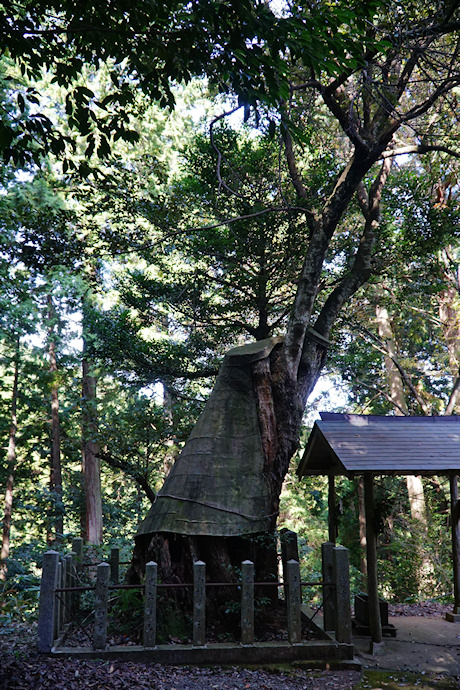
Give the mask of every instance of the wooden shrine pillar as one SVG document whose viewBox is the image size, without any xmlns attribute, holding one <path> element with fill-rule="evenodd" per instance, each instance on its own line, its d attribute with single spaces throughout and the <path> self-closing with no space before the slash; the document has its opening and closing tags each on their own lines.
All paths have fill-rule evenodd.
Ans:
<svg viewBox="0 0 460 690">
<path fill-rule="evenodd" d="M 371 653 L 377 652 L 379 648 L 383 646 L 383 637 L 379 603 L 378 586 L 377 559 L 377 535 L 375 527 L 374 479 L 371 472 L 364 472 L 364 491 L 366 522 L 366 542 L 367 564 L 367 588 L 369 612 L 369 618 L 371 638 Z"/>
<path fill-rule="evenodd" d="M 336 490 L 335 489 L 335 475 L 328 475 L 328 541 L 335 545 L 338 533 L 337 516 Z"/>
<path fill-rule="evenodd" d="M 450 474 L 451 521 L 452 539 L 453 580 L 454 590 L 454 605 L 452 614 L 446 613 L 446 619 L 452 622 L 460 622 L 460 507 L 458 483 L 458 475 L 454 472 Z"/>
</svg>

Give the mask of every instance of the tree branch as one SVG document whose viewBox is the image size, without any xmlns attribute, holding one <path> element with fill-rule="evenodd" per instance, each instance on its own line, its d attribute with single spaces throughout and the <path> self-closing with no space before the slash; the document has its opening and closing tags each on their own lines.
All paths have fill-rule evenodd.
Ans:
<svg viewBox="0 0 460 690">
<path fill-rule="evenodd" d="M 219 191 L 222 187 L 231 194 L 242 200 L 248 200 L 248 198 L 229 187 L 224 181 L 221 174 L 222 154 L 220 150 L 215 143 L 213 128 L 215 124 L 224 118 L 229 116 L 238 111 L 243 105 L 238 105 L 232 109 L 221 114 L 212 120 L 209 127 L 210 138 L 210 142 L 213 149 L 217 153 L 216 174 L 219 185 Z"/>
<path fill-rule="evenodd" d="M 391 170 L 392 160 L 388 159 L 384 161 L 368 195 L 363 184 L 359 185 L 358 198 L 363 209 L 365 218 L 364 229 L 359 246 L 356 252 L 352 268 L 344 277 L 328 297 L 315 323 L 315 329 L 323 335 L 329 338 L 330 331 L 337 316 L 344 304 L 369 278 L 371 271 L 371 262 L 376 234 L 380 220 L 380 204 L 382 192 Z"/>
<path fill-rule="evenodd" d="M 451 415 L 454 413 L 455 407 L 460 395 L 460 371 L 456 379 L 450 395 L 448 403 L 445 410 L 444 415 Z"/>
<path fill-rule="evenodd" d="M 97 455 L 100 458 L 112 467 L 122 470 L 126 474 L 132 477 L 135 481 L 143 490 L 149 500 L 153 503 L 156 497 L 155 493 L 148 482 L 144 474 L 124 460 L 115 456 L 107 450 L 100 450 Z"/>
<path fill-rule="evenodd" d="M 410 145 L 392 150 L 386 151 L 382 154 L 382 158 L 396 157 L 402 155 L 419 154 L 423 154 L 435 151 L 446 153 L 456 158 L 460 158 L 460 151 L 456 151 L 444 145 L 438 144 L 440 145 L 432 144 L 434 145 L 421 144 L 419 145 Z"/>
<path fill-rule="evenodd" d="M 286 159 L 292 184 L 299 198 L 306 200 L 308 197 L 308 192 L 303 183 L 299 172 L 297 166 L 293 150 L 293 145 L 292 138 L 286 125 L 284 132 L 284 138 Z"/>
<path fill-rule="evenodd" d="M 399 363 L 396 358 L 390 355 L 384 343 L 377 336 L 361 326 L 361 330 L 369 335 L 372 341 L 376 341 L 370 343 L 371 346 L 386 357 L 389 357 L 396 367 L 404 383 L 408 386 L 416 401 L 418 403 L 425 415 L 429 415 L 430 411 L 426 404 L 411 381 L 409 376 L 402 366 Z M 391 399 L 392 404 L 401 409 L 395 402 Z M 402 409 L 401 411 L 406 415 L 406 413 Z"/>
</svg>

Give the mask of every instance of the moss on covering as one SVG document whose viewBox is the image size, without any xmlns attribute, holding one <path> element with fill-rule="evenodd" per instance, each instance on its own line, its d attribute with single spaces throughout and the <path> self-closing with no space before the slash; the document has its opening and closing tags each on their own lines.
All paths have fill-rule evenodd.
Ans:
<svg viewBox="0 0 460 690">
<path fill-rule="evenodd" d="M 272 349 L 280 342 L 280 338 L 273 338 L 233 349 L 227 353 L 221 366 L 214 388 L 198 421 L 144 521 L 139 526 L 138 535 L 160 532 L 170 532 L 188 535 L 232 536 L 264 532 L 270 527 L 270 500 L 269 487 L 263 471 L 264 461 L 257 406 L 252 377 L 252 363 L 269 356 Z"/>
</svg>

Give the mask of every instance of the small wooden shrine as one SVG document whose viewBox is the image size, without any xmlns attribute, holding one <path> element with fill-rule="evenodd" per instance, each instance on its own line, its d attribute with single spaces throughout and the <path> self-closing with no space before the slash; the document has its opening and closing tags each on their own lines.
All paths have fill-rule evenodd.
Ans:
<svg viewBox="0 0 460 690">
<path fill-rule="evenodd" d="M 334 477 L 339 475 L 348 477 L 363 476 L 364 483 L 366 522 L 366 539 L 370 628 L 373 644 L 380 644 L 382 640 L 382 627 L 380 617 L 378 593 L 376 535 L 374 528 L 374 477 L 378 475 L 427 475 L 449 476 L 450 482 L 454 599 L 453 613 L 447 616 L 450 621 L 460 622 L 460 506 L 458 488 L 458 476 L 460 472 L 460 416 L 429 416 L 411 417 L 321 413 L 321 420 L 315 423 L 298 469 L 299 477 L 310 475 L 327 475 L 329 479 L 329 540 L 335 542 L 337 530 L 335 507 L 336 503 Z"/>
</svg>

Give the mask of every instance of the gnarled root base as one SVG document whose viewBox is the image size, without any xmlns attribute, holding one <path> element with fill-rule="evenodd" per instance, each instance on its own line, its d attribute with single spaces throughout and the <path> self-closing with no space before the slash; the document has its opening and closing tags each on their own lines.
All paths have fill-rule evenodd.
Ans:
<svg viewBox="0 0 460 690">
<path fill-rule="evenodd" d="M 158 581 L 163 584 L 180 585 L 193 583 L 193 562 L 200 560 L 206 563 L 206 579 L 208 583 L 221 583 L 227 586 L 207 588 L 207 615 L 210 620 L 224 622 L 229 630 L 239 625 L 239 612 L 240 590 L 237 586 L 241 579 L 241 562 L 250 559 L 255 565 L 255 582 L 273 582 L 278 580 L 278 565 L 275 535 L 271 533 L 234 537 L 194 536 L 166 533 L 157 533 L 137 537 L 131 565 L 125 578 L 128 584 L 139 584 L 143 579 L 146 562 L 155 561 L 158 565 Z M 170 619 L 174 618 L 172 608 L 183 616 L 192 611 L 192 588 L 175 586 L 164 590 L 168 593 L 166 598 Z M 278 586 L 256 585 L 255 590 L 256 601 L 262 601 L 271 606 L 278 602 Z M 228 586 L 235 583 L 235 587 Z"/>
</svg>

